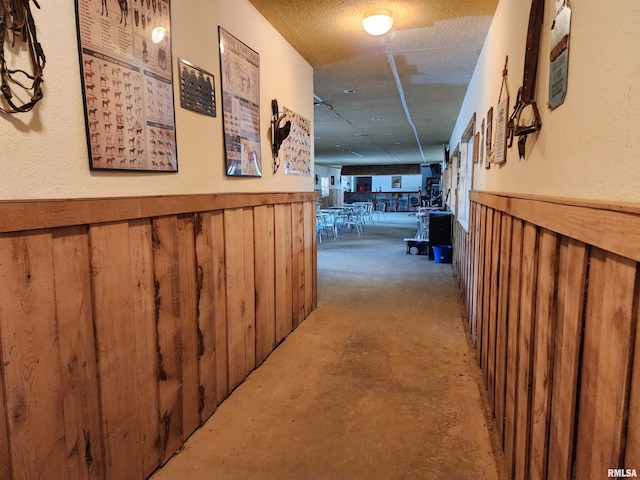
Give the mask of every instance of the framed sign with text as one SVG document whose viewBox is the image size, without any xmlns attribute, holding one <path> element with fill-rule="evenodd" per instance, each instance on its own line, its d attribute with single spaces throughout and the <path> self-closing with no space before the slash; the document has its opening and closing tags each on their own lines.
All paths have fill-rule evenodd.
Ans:
<svg viewBox="0 0 640 480">
<path fill-rule="evenodd" d="M 76 0 L 76 11 L 80 61 L 90 168 L 97 170 L 120 170 L 176 172 L 178 168 L 176 143 L 170 32 L 170 0 L 145 1 L 141 0 Z M 157 36 L 151 41 L 154 32 L 163 32 L 165 36 Z"/>
</svg>

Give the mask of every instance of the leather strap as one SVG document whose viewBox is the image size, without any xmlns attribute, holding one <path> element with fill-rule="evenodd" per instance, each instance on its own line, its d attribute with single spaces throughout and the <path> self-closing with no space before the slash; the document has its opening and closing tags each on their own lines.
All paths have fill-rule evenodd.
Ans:
<svg viewBox="0 0 640 480">
<path fill-rule="evenodd" d="M 519 157 L 524 159 L 526 139 L 528 135 L 541 129 L 541 123 L 538 109 L 535 100 L 535 88 L 539 53 L 539 49 L 544 13 L 544 0 L 532 0 L 527 36 L 524 66 L 523 85 L 519 90 L 515 106 L 508 125 L 509 147 L 512 146 L 514 135 L 519 137 L 518 144 Z M 529 118 L 523 119 L 523 111 Z"/>
<path fill-rule="evenodd" d="M 524 103 L 528 103 L 534 98 L 536 78 L 539 54 L 539 47 L 544 15 L 544 0 L 532 0 L 531 10 L 529 20 L 525 55 L 523 83 L 522 89 L 521 98 Z"/>
</svg>

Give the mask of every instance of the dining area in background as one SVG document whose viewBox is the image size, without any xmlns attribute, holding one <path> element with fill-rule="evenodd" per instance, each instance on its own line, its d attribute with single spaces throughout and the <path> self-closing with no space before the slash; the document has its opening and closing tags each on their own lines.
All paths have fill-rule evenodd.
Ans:
<svg viewBox="0 0 640 480">
<path fill-rule="evenodd" d="M 323 240 L 336 239 L 339 235 L 356 233 L 359 237 L 365 234 L 365 225 L 374 223 L 373 215 L 375 206 L 373 202 L 354 202 L 354 203 L 322 209 L 319 204 L 316 204 L 316 228 L 318 243 L 322 243 Z"/>
</svg>

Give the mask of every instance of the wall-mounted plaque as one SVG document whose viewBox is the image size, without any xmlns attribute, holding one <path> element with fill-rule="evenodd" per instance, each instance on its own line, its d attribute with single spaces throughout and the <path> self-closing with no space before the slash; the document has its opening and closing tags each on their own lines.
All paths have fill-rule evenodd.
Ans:
<svg viewBox="0 0 640 480">
<path fill-rule="evenodd" d="M 187 109 L 210 116 L 216 117 L 216 106 L 214 80 L 213 75 L 183 59 L 179 58 L 180 93 L 181 107 Z"/>
</svg>

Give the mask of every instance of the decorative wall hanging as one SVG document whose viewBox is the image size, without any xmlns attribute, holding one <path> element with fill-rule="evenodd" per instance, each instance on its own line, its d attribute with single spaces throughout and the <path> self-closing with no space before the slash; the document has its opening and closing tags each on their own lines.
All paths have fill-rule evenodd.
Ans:
<svg viewBox="0 0 640 480">
<path fill-rule="evenodd" d="M 42 47 L 37 38 L 35 23 L 30 8 L 30 0 L 2 0 L 0 4 L 0 72 L 2 99 L 3 103 L 0 103 L 0 111 L 11 114 L 29 112 L 43 97 L 42 85 L 44 68 L 46 61 Z M 11 69 L 7 67 L 5 45 L 12 47 L 17 39 L 19 43 L 25 43 L 29 53 L 31 73 L 21 69 L 15 68 Z M 38 3 L 34 0 L 35 6 L 39 9 Z M 28 100 L 23 97 L 30 96 Z"/>
<path fill-rule="evenodd" d="M 509 120 L 508 132 L 510 140 L 509 145 L 511 148 L 514 136 L 518 136 L 518 150 L 520 158 L 524 158 L 526 141 L 528 135 L 541 129 L 541 121 L 535 98 L 535 89 L 539 52 L 539 47 L 544 14 L 544 0 L 532 0 L 527 35 L 524 64 L 523 84 L 519 90 L 513 112 Z"/>
<path fill-rule="evenodd" d="M 181 107 L 187 109 L 213 117 L 216 117 L 216 107 L 214 77 L 213 75 L 183 59 L 179 58 L 180 93 Z"/>
<path fill-rule="evenodd" d="M 285 115 L 285 120 L 291 121 L 290 132 L 287 139 L 283 143 L 283 157 L 285 164 L 285 174 L 307 177 L 311 177 L 311 139 L 310 141 L 311 124 L 309 120 L 290 110 L 285 107 L 283 110 Z"/>
<path fill-rule="evenodd" d="M 168 0 L 157 0 L 150 2 L 123 0 L 76 0 L 76 10 L 86 123 L 90 168 L 101 170 L 127 170 L 173 172 L 178 170 L 171 60 L 170 25 L 170 6 Z M 152 40 L 152 31 L 159 26 L 166 34 L 156 44 Z"/>
<path fill-rule="evenodd" d="M 500 164 L 506 162 L 507 134 L 509 99 L 508 82 L 507 78 L 508 70 L 508 56 L 505 61 L 505 64 L 502 75 L 502 83 L 496 111 L 496 118 L 495 141 L 493 163 Z"/>
<path fill-rule="evenodd" d="M 486 152 L 485 153 L 485 161 L 484 165 L 486 169 L 490 169 L 491 161 L 493 157 L 493 146 L 492 142 L 493 130 L 493 107 L 490 107 L 487 114 L 486 126 L 485 145 Z"/>
<path fill-rule="evenodd" d="M 556 0 L 556 15 L 552 26 L 551 37 L 551 42 L 549 88 L 549 99 L 548 104 L 549 108 L 554 109 L 563 103 L 566 96 L 568 85 L 568 66 L 569 44 L 571 17 L 571 10 L 567 5 L 567 0 Z"/>
<path fill-rule="evenodd" d="M 280 114 L 277 100 L 275 99 L 271 102 L 272 108 L 272 117 L 270 130 L 273 161 L 273 174 L 275 175 L 280 165 L 279 151 L 283 141 L 288 137 L 291 127 L 291 120 L 284 122 L 286 114 Z"/>
<path fill-rule="evenodd" d="M 260 113 L 259 109 L 260 89 L 259 54 L 247 46 L 222 28 L 218 26 L 220 55 L 224 138 L 226 158 L 226 172 L 228 176 L 251 176 L 258 177 L 262 176 L 260 141 Z"/>
</svg>

